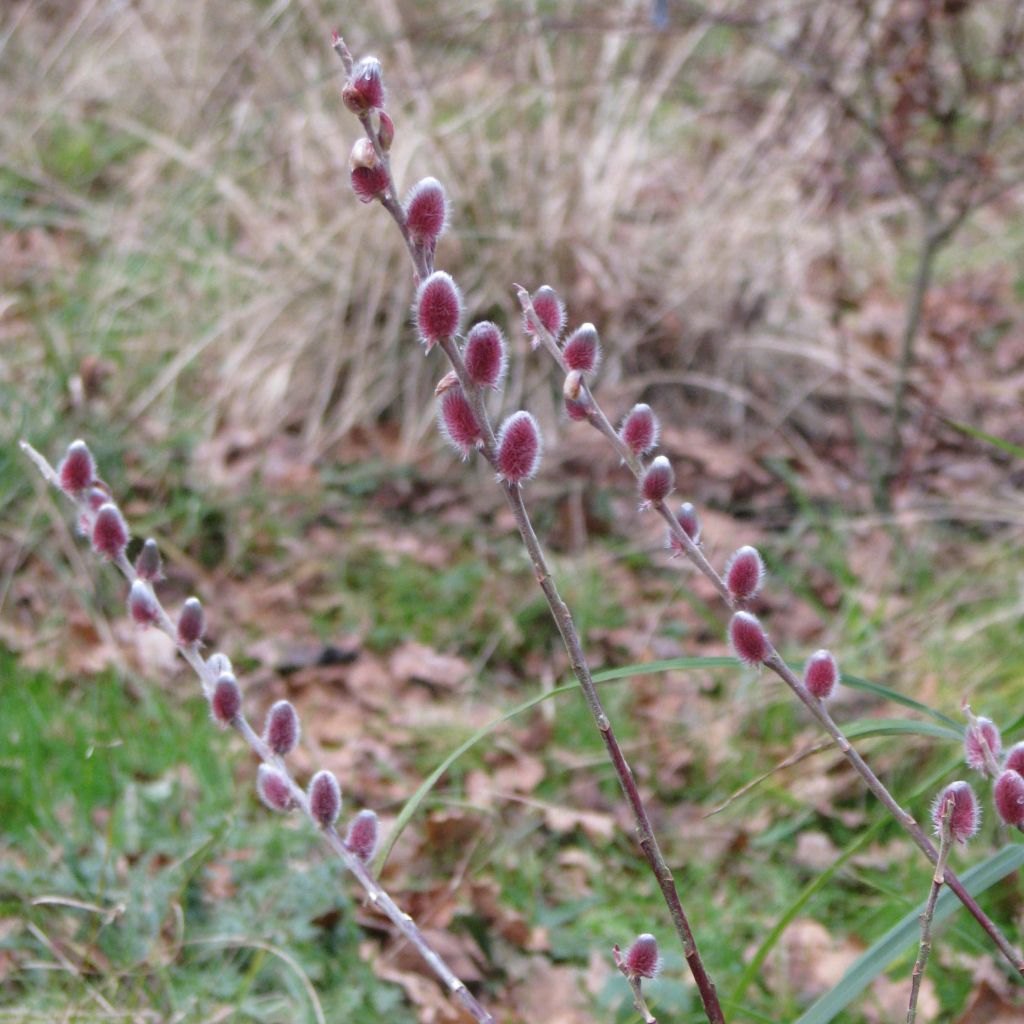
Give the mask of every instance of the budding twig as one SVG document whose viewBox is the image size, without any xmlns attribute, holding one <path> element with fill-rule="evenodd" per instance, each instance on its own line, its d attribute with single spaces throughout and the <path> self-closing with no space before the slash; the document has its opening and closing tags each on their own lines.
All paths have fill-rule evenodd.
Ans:
<svg viewBox="0 0 1024 1024">
<path fill-rule="evenodd" d="M 904 810 L 855 749 L 829 714 L 822 700 L 812 694 L 763 635 L 763 645 L 754 660 L 766 666 L 784 681 L 827 733 L 865 783 L 933 864 L 937 864 L 939 853 L 909 812 Z M 730 610 L 742 610 L 744 601 L 735 597 L 724 580 L 709 562 L 698 544 L 689 536 L 664 500 L 649 502 L 651 509 L 665 520 L 674 547 L 681 550 L 714 587 Z M 1024 976 L 1024 959 L 966 890 L 954 872 L 944 866 L 944 881 L 1018 972 Z M 642 458 L 631 451 L 611 425 L 591 390 L 583 383 L 580 398 L 585 409 L 587 421 L 607 438 L 638 481 L 643 481 L 648 469 Z M 539 318 L 534 317 L 538 334 L 544 347 L 552 354 L 561 369 L 566 367 L 557 343 L 545 329 Z M 526 313 L 532 313 L 532 304 L 528 291 L 516 285 L 519 301 Z"/>
<path fill-rule="evenodd" d="M 481 432 L 480 452 L 499 475 L 499 482 L 568 655 L 572 672 L 578 681 L 632 813 L 641 849 L 660 888 L 681 943 L 709 1024 L 724 1024 L 725 1020 L 714 985 L 704 965 L 672 873 L 662 853 L 639 789 L 595 686 L 573 616 L 561 596 L 523 500 L 521 484 L 503 468 L 497 438 L 485 406 L 483 389 L 471 376 L 453 335 L 428 339 L 428 347 L 436 344 L 447 356 Z M 359 120 L 386 172 L 386 185 L 377 197 L 398 226 L 411 257 L 417 283 L 425 282 L 434 271 L 434 246 L 419 244 L 410 231 L 406 213 L 396 199 L 397 190 L 371 115 L 358 114 Z M 352 56 L 335 45 L 347 72 L 352 72 Z"/>
<path fill-rule="evenodd" d="M 495 1024 L 494 1018 L 469 991 L 461 980 L 427 941 L 411 917 L 402 911 L 370 872 L 357 847 L 347 845 L 331 822 L 325 826 L 312 811 L 308 795 L 292 778 L 283 758 L 255 732 L 238 707 L 230 715 L 229 725 L 240 735 L 265 765 L 272 769 L 286 784 L 291 801 L 319 830 L 327 843 L 365 892 L 370 903 L 388 918 L 402 936 L 419 954 L 453 999 L 457 1000 L 478 1024 Z M 224 681 L 199 652 L 198 644 L 188 637 L 182 640 L 180 626 L 174 623 L 155 593 L 151 580 L 140 575 L 125 556 L 123 547 L 109 558 L 126 579 L 136 595 L 142 586 L 148 596 L 146 607 L 152 610 L 151 624 L 169 636 L 182 656 L 194 670 L 200 681 L 205 696 L 210 699 L 219 683 Z M 67 494 L 60 477 L 47 460 L 26 441 L 21 441 L 20 446 L 48 483 Z M 95 514 L 85 498 L 69 496 L 75 503 L 80 514 L 91 519 Z"/>
</svg>

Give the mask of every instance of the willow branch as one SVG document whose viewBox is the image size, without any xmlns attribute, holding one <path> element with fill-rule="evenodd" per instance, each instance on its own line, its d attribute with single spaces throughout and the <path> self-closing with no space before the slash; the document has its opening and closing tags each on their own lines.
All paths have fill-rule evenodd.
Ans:
<svg viewBox="0 0 1024 1024">
<path fill-rule="evenodd" d="M 402 936 L 418 953 L 452 998 L 458 1001 L 478 1024 L 495 1024 L 495 1019 L 468 990 L 466 986 L 427 941 L 411 917 L 400 909 L 388 893 L 370 873 L 361 858 L 348 848 L 334 827 L 323 828 L 312 815 L 307 794 L 292 778 L 282 757 L 278 756 L 253 729 L 240 710 L 230 724 L 264 763 L 274 769 L 287 783 L 293 802 L 321 833 L 324 839 L 364 891 L 370 904 L 387 917 Z M 216 683 L 213 672 L 195 646 L 179 643 L 175 625 L 148 581 L 143 581 L 150 592 L 157 612 L 155 626 L 171 638 L 177 650 L 193 669 L 200 680 L 205 697 L 209 697 Z M 58 475 L 48 461 L 25 440 L 19 445 L 47 482 L 63 492 Z M 135 569 L 122 553 L 113 563 L 130 585 L 140 579 Z M 73 499 L 79 513 L 89 515 L 89 509 L 84 502 Z"/>
</svg>

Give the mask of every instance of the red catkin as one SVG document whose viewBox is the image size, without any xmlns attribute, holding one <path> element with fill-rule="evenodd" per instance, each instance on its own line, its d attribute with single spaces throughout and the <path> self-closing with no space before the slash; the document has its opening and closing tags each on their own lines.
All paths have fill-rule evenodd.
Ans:
<svg viewBox="0 0 1024 1024">
<path fill-rule="evenodd" d="M 564 306 L 554 289 L 549 286 L 545 285 L 537 290 L 531 298 L 533 309 L 540 323 L 556 341 L 559 338 L 565 326 L 566 315 Z M 524 318 L 524 328 L 528 334 L 533 335 L 537 333 L 537 327 L 527 314 Z"/>
<path fill-rule="evenodd" d="M 595 373 L 599 367 L 601 356 L 601 348 L 598 334 L 594 326 L 589 323 L 585 323 L 576 329 L 565 343 L 562 353 L 567 369 L 579 371 L 583 373 Z"/>
<path fill-rule="evenodd" d="M 128 600 L 128 609 L 131 619 L 137 624 L 145 628 L 155 624 L 159 621 L 159 611 L 157 603 L 151 591 L 143 581 L 137 579 L 132 583 Z"/>
<path fill-rule="evenodd" d="M 1006 770 L 1001 773 L 996 781 L 993 791 L 994 802 L 1000 818 L 1007 824 L 1014 827 L 1024 827 L 1024 778 L 1016 770 Z"/>
<path fill-rule="evenodd" d="M 125 520 L 116 505 L 108 501 L 98 508 L 92 528 L 92 545 L 97 554 L 112 560 L 122 557 L 129 541 L 129 533 Z"/>
<path fill-rule="evenodd" d="M 423 281 L 418 290 L 415 304 L 417 325 L 421 339 L 428 352 L 439 341 L 452 337 L 457 333 L 463 309 L 461 293 L 450 275 L 438 270 Z"/>
<path fill-rule="evenodd" d="M 1014 745 L 1008 752 L 1004 768 L 1008 770 L 1012 770 L 1024 775 L 1024 741 Z"/>
<path fill-rule="evenodd" d="M 90 451 L 85 442 L 79 439 L 71 443 L 57 470 L 61 487 L 67 494 L 76 497 L 91 486 L 95 478 L 95 464 Z"/>
<path fill-rule="evenodd" d="M 932 819 L 936 834 L 941 834 L 944 818 L 950 807 L 950 835 L 956 841 L 965 845 L 976 833 L 980 825 L 980 808 L 976 797 L 970 785 L 964 781 L 957 781 L 945 787 L 933 802 L 932 811 Z"/>
<path fill-rule="evenodd" d="M 839 675 L 837 663 L 833 655 L 828 650 L 822 649 L 812 654 L 807 660 L 804 671 L 804 683 L 809 693 L 820 700 L 826 700 L 831 696 L 838 681 Z"/>
<path fill-rule="evenodd" d="M 662 501 L 671 494 L 674 488 L 674 472 L 668 459 L 664 456 L 657 456 L 648 466 L 640 482 L 640 491 L 643 501 L 641 507 L 647 508 L 656 503 Z"/>
<path fill-rule="evenodd" d="M 758 619 L 748 612 L 740 611 L 733 616 L 729 628 L 730 643 L 737 658 L 743 663 L 753 666 L 759 665 L 766 661 L 772 651 L 766 634 Z"/>
<path fill-rule="evenodd" d="M 265 722 L 264 739 L 268 746 L 279 756 L 285 756 L 293 751 L 298 743 L 300 735 L 300 725 L 297 713 L 293 705 L 288 700 L 279 700 L 270 708 Z"/>
<path fill-rule="evenodd" d="M 681 529 L 694 544 L 700 544 L 701 527 L 699 518 L 694 507 L 690 502 L 681 504 L 676 514 L 676 519 Z M 667 545 L 675 554 L 683 554 L 687 550 L 672 530 L 667 530 Z"/>
<path fill-rule="evenodd" d="M 336 777 L 329 770 L 321 770 L 315 774 L 309 784 L 308 793 L 310 812 L 314 819 L 321 827 L 326 828 L 333 826 L 340 814 L 342 802 L 340 788 Z"/>
<path fill-rule="evenodd" d="M 262 763 L 257 770 L 257 792 L 263 803 L 271 809 L 280 812 L 286 812 L 294 808 L 294 801 L 289 784 L 283 775 L 276 769 Z"/>
<path fill-rule="evenodd" d="M 369 862 L 373 857 L 376 851 L 379 833 L 379 823 L 377 814 L 371 810 L 366 809 L 359 812 L 350 823 L 345 839 L 345 845 L 365 863 Z"/>
<path fill-rule="evenodd" d="M 439 401 L 439 425 L 444 436 L 463 459 L 467 458 L 482 440 L 481 428 L 461 386 L 456 385 L 442 392 Z"/>
<path fill-rule="evenodd" d="M 201 603 L 196 597 L 190 597 L 184 604 L 179 615 L 177 626 L 177 634 L 179 643 L 186 647 L 200 643 L 205 630 L 205 613 Z"/>
<path fill-rule="evenodd" d="M 635 978 L 653 979 L 659 972 L 662 964 L 657 942 L 653 935 L 646 933 L 639 936 L 627 949 L 622 961 L 628 976 Z"/>
<path fill-rule="evenodd" d="M 497 438 L 496 465 L 500 478 L 509 483 L 518 484 L 533 477 L 539 468 L 542 448 L 541 434 L 535 419 L 530 413 L 519 410 L 504 421 Z"/>
<path fill-rule="evenodd" d="M 356 64 L 342 93 L 343 103 L 356 114 L 363 114 L 384 105 L 386 96 L 382 75 L 381 63 L 377 58 L 369 56 L 362 59 Z"/>
<path fill-rule="evenodd" d="M 463 355 L 467 373 L 472 381 L 480 387 L 499 389 L 506 373 L 507 358 L 505 341 L 501 331 L 496 325 L 488 321 L 476 323 L 469 333 Z"/>
<path fill-rule="evenodd" d="M 135 569 L 138 576 L 142 579 L 152 583 L 164 579 L 162 559 L 156 541 L 151 538 L 146 540 L 136 560 Z"/>
<path fill-rule="evenodd" d="M 413 241 L 422 246 L 434 247 L 447 225 L 448 217 L 448 205 L 445 190 L 439 181 L 432 177 L 421 179 L 409 192 L 404 206 L 407 227 Z"/>
<path fill-rule="evenodd" d="M 220 726 L 226 728 L 234 722 L 241 708 L 241 694 L 237 681 L 233 675 L 224 674 L 217 679 L 210 697 L 210 704 L 212 717 Z"/>
<path fill-rule="evenodd" d="M 990 719 L 983 717 L 971 719 L 965 732 L 964 746 L 966 763 L 971 768 L 986 776 L 990 774 L 990 761 L 998 762 L 1002 749 L 1001 737 L 998 728 Z"/>
<path fill-rule="evenodd" d="M 734 600 L 751 600 L 761 589 L 765 573 L 763 561 L 756 548 L 748 545 L 740 548 L 730 557 L 725 569 L 724 578 L 727 587 Z"/>
</svg>

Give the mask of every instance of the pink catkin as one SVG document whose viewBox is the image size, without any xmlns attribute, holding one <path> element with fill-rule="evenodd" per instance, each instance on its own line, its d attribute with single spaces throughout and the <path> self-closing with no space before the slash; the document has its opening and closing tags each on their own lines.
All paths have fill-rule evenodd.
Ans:
<svg viewBox="0 0 1024 1024">
<path fill-rule="evenodd" d="M 95 478 L 95 464 L 90 451 L 83 440 L 75 440 L 68 448 L 66 453 L 58 468 L 58 472 L 61 488 L 71 496 L 77 496 L 90 487 Z"/>
<path fill-rule="evenodd" d="M 565 343 L 562 353 L 567 369 L 580 371 L 582 373 L 595 373 L 599 367 L 601 356 L 601 349 L 598 334 L 593 325 L 589 323 L 585 323 L 575 330 Z"/>
<path fill-rule="evenodd" d="M 480 387 L 499 389 L 506 371 L 507 358 L 505 341 L 501 331 L 495 324 L 485 321 L 476 324 L 470 331 L 467 339 L 463 356 L 467 372 L 471 380 Z"/>
<path fill-rule="evenodd" d="M 475 415 L 461 387 L 455 386 L 443 392 L 439 400 L 439 425 L 445 437 L 464 459 L 475 450 L 482 437 L 482 432 Z"/>
<path fill-rule="evenodd" d="M 381 65 L 376 57 L 367 57 L 360 60 L 355 66 L 342 94 L 346 106 L 355 113 L 362 114 L 383 106 L 386 98 Z"/>
<path fill-rule="evenodd" d="M 690 502 L 681 504 L 676 514 L 676 519 L 681 529 L 694 544 L 700 544 L 701 526 L 695 508 Z M 668 547 L 678 553 L 684 553 L 685 549 L 683 545 L 671 530 L 668 534 Z"/>
<path fill-rule="evenodd" d="M 993 791 L 994 802 L 999 816 L 1006 824 L 1018 828 L 1024 826 L 1024 778 L 1016 770 L 1006 770 L 1001 773 L 996 781 Z"/>
<path fill-rule="evenodd" d="M 566 315 L 564 306 L 554 289 L 546 285 L 539 288 L 532 296 L 531 301 L 534 312 L 542 325 L 555 340 L 559 338 L 565 326 Z M 536 334 L 536 325 L 532 324 L 528 316 L 523 319 L 527 333 Z"/>
<path fill-rule="evenodd" d="M 825 649 L 821 649 L 812 654 L 808 659 L 804 671 L 804 684 L 809 693 L 821 700 L 826 700 L 831 696 L 838 681 L 839 675 L 837 663 L 833 655 Z"/>
<path fill-rule="evenodd" d="M 379 822 L 376 813 L 371 810 L 361 810 L 350 823 L 345 839 L 345 845 L 365 863 L 369 862 L 373 857 L 376 851 L 379 833 Z"/>
<path fill-rule="evenodd" d="M 97 554 L 109 559 L 117 559 L 123 555 L 129 541 L 129 532 L 125 521 L 119 509 L 113 503 L 107 502 L 98 509 L 92 528 L 92 545 Z"/>
<path fill-rule="evenodd" d="M 382 149 L 385 153 L 391 150 L 395 134 L 395 126 L 392 118 L 381 109 L 378 113 L 379 126 L 378 133 L 378 140 Z"/>
<path fill-rule="evenodd" d="M 990 753 L 993 760 L 997 763 L 1002 751 L 1001 737 L 998 729 L 989 718 L 980 717 L 970 722 L 965 732 L 964 746 L 966 763 L 971 768 L 985 775 L 989 775 L 989 759 L 986 752 Z"/>
<path fill-rule="evenodd" d="M 326 828 L 333 826 L 340 814 L 342 802 L 340 788 L 336 778 L 330 771 L 322 770 L 314 775 L 309 785 L 308 796 L 310 807 L 310 812 L 315 820 L 321 827 Z"/>
<path fill-rule="evenodd" d="M 278 770 L 262 763 L 257 770 L 257 793 L 264 804 L 273 810 L 281 812 L 286 812 L 294 807 L 294 800 L 288 782 Z"/>
<path fill-rule="evenodd" d="M 1013 770 L 1020 774 L 1024 775 L 1024 742 L 1016 744 L 1009 750 L 1004 768 L 1008 770 Z"/>
<path fill-rule="evenodd" d="M 659 973 L 662 963 L 656 939 L 650 934 L 645 933 L 639 936 L 628 948 L 623 958 L 623 963 L 629 977 L 651 979 Z"/>
<path fill-rule="evenodd" d="M 350 173 L 350 181 L 352 189 L 361 202 L 369 203 L 385 193 L 388 187 L 388 173 L 382 165 L 371 167 L 353 167 Z"/>
<path fill-rule="evenodd" d="M 620 440 L 636 455 L 645 455 L 657 446 L 660 430 L 659 424 L 649 405 L 641 403 L 634 406 L 624 419 L 619 432 Z"/>
<path fill-rule="evenodd" d="M 157 603 L 150 589 L 140 580 L 135 580 L 132 584 L 129 595 L 128 602 L 129 615 L 135 623 L 145 628 L 155 624 L 159 621 L 159 611 Z"/>
<path fill-rule="evenodd" d="M 446 227 L 448 218 L 448 207 L 446 193 L 440 182 L 431 176 L 415 184 L 406 198 L 405 207 L 406 224 L 413 241 L 419 245 L 433 247 Z"/>
<path fill-rule="evenodd" d="M 756 666 L 766 661 L 771 651 L 767 636 L 758 619 L 750 613 L 742 611 L 734 614 L 729 627 L 729 637 L 732 648 L 738 659 L 747 665 Z"/>
<path fill-rule="evenodd" d="M 542 448 L 541 435 L 535 419 L 529 412 L 519 411 L 507 418 L 502 426 L 497 439 L 496 465 L 500 478 L 509 483 L 518 484 L 533 477 L 539 468 Z"/>
<path fill-rule="evenodd" d="M 438 270 L 420 284 L 416 299 L 416 318 L 420 336 L 428 351 L 439 341 L 452 337 L 457 333 L 462 313 L 462 298 L 458 288 L 449 274 Z"/>
<path fill-rule="evenodd" d="M 298 743 L 300 735 L 300 723 L 294 706 L 288 700 L 280 700 L 275 703 L 268 712 L 264 732 L 264 740 L 273 751 L 280 756 L 285 756 L 293 751 Z"/>
<path fill-rule="evenodd" d="M 674 472 L 668 459 L 664 456 L 658 456 L 648 466 L 640 482 L 640 492 L 643 500 L 641 508 L 645 508 L 662 501 L 671 494 L 674 488 Z"/>
<path fill-rule="evenodd" d="M 190 597 L 184 604 L 179 615 L 177 626 L 177 634 L 179 643 L 185 646 L 195 645 L 201 640 L 205 631 L 205 613 L 201 603 L 196 597 Z"/>
<path fill-rule="evenodd" d="M 731 556 L 724 573 L 725 584 L 734 600 L 751 600 L 761 589 L 765 572 L 762 558 L 756 548 L 748 545 L 740 548 Z"/>
<path fill-rule="evenodd" d="M 964 844 L 977 833 L 980 823 L 980 808 L 973 790 L 966 781 L 957 781 L 947 786 L 938 796 L 932 805 L 932 821 L 937 834 L 941 834 L 944 819 L 948 807 L 952 807 L 950 818 L 950 835 L 955 841 Z"/>
<path fill-rule="evenodd" d="M 211 714 L 214 720 L 221 726 L 226 728 L 234 722 L 241 708 L 241 693 L 235 677 L 225 673 L 219 677 L 215 684 L 210 699 Z"/>
</svg>

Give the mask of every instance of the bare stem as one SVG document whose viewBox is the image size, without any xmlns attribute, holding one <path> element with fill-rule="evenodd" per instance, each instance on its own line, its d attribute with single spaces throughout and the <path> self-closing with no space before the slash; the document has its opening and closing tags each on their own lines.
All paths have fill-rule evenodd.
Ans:
<svg viewBox="0 0 1024 1024">
<path fill-rule="evenodd" d="M 912 816 L 902 808 L 841 731 L 821 701 L 812 696 L 773 647 L 765 665 L 784 681 L 832 739 L 874 795 L 878 798 L 934 865 L 938 859 L 938 852 Z M 737 608 L 742 604 L 733 600 L 723 579 L 708 561 L 699 545 L 688 536 L 664 501 L 653 503 L 653 510 L 665 521 L 672 536 L 691 561 L 712 584 L 730 610 Z M 951 869 L 945 867 L 944 880 L 1016 970 L 1024 976 L 1024 959 L 966 890 Z M 593 393 L 586 390 L 588 422 L 608 438 L 636 478 L 640 481 L 645 471 L 644 461 L 630 452 L 610 425 Z M 527 311 L 533 310 L 527 294 L 523 300 L 523 290 L 519 290 L 520 301 Z M 565 368 L 559 352 L 557 360 L 561 368 Z M 544 347 L 549 347 L 543 338 Z"/>
<path fill-rule="evenodd" d="M 566 649 L 573 673 L 578 681 L 633 815 L 639 844 L 661 890 L 698 990 L 709 1024 L 724 1024 L 725 1020 L 714 985 L 702 961 L 692 929 L 681 902 L 673 875 L 661 851 L 639 789 L 598 694 L 572 614 L 559 594 L 541 545 L 534 530 L 518 484 L 502 482 L 501 487 L 529 556 L 538 583 L 545 597 Z M 439 343 L 456 374 L 483 434 L 482 454 L 491 465 L 495 466 L 495 434 L 483 400 L 483 391 L 468 375 L 455 339 L 445 339 Z M 381 201 L 398 226 L 411 256 L 417 277 L 422 281 L 433 272 L 433 252 L 412 240 L 403 210 L 394 199 L 397 193 L 389 165 L 385 160 L 389 185 Z M 358 118 L 376 151 L 380 150 L 379 140 L 371 118 Z"/>
<path fill-rule="evenodd" d="M 950 800 L 945 809 L 941 822 L 939 850 L 928 899 L 921 917 L 921 940 L 919 950 L 912 973 L 912 982 L 906 1024 L 915 1024 L 917 1007 L 920 989 L 931 948 L 931 926 L 938 897 L 943 883 L 946 864 L 951 846 L 951 817 L 954 805 Z"/>
<path fill-rule="evenodd" d="M 468 990 L 465 985 L 427 941 L 411 917 L 400 909 L 391 897 L 371 874 L 362 860 L 346 846 L 334 828 L 322 828 L 312 815 L 306 793 L 292 778 L 283 759 L 273 752 L 240 712 L 230 724 L 262 761 L 276 770 L 287 782 L 293 801 L 323 835 L 325 840 L 365 892 L 370 903 L 386 916 L 409 944 L 415 948 L 429 968 L 442 983 L 450 996 L 458 1001 L 478 1024 L 495 1024 L 495 1019 Z M 204 696 L 209 697 L 216 682 L 211 669 L 194 644 L 188 645 L 179 642 L 174 624 L 148 581 L 143 581 L 155 602 L 158 617 L 156 626 L 171 638 L 182 656 L 195 671 L 202 685 Z M 45 458 L 24 440 L 19 445 L 48 483 L 61 490 L 57 473 Z M 131 563 L 122 555 L 113 563 L 131 585 L 140 578 Z M 87 506 L 76 501 L 79 513 L 88 513 Z"/>
</svg>

